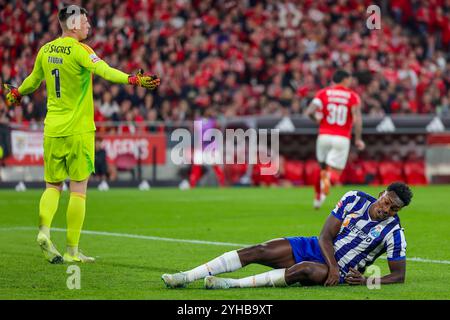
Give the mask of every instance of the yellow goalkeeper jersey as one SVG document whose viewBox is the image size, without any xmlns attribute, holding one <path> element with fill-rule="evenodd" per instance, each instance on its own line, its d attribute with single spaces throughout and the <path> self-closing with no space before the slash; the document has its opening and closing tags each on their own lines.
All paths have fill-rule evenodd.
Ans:
<svg viewBox="0 0 450 320">
<path fill-rule="evenodd" d="M 109 66 L 106 62 L 100 59 L 90 47 L 71 37 L 60 37 L 42 46 L 38 52 L 32 73 L 27 77 L 18 89 L 21 95 L 26 95 L 35 91 L 44 79 L 46 83 L 47 95 L 47 112 L 44 124 L 44 135 L 51 137 L 61 137 L 88 132 L 95 131 L 93 94 L 92 83 L 93 74 L 96 74 L 111 82 L 124 84 L 128 83 L 128 74 L 122 72 Z"/>
</svg>

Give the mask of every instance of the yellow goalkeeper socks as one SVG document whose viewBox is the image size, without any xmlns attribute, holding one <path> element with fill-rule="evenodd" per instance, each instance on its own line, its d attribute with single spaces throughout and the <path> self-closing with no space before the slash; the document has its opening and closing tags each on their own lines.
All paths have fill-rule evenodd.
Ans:
<svg viewBox="0 0 450 320">
<path fill-rule="evenodd" d="M 78 246 L 82 226 L 84 221 L 86 204 L 86 195 L 81 193 L 71 192 L 69 202 L 67 210 L 67 246 L 70 247 L 77 248 Z"/>
<path fill-rule="evenodd" d="M 41 231 L 48 237 L 50 237 L 49 230 L 54 216 L 57 210 L 59 202 L 60 194 L 60 190 L 51 187 L 46 189 L 42 195 L 40 200 L 39 211 L 39 226 Z"/>
</svg>

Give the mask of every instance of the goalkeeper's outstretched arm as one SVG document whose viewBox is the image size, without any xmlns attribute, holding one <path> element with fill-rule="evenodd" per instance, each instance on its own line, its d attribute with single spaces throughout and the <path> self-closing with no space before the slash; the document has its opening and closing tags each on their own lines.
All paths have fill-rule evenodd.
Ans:
<svg viewBox="0 0 450 320">
<path fill-rule="evenodd" d="M 99 61 L 91 71 L 95 74 L 103 78 L 108 81 L 115 83 L 123 84 L 127 84 L 129 75 L 121 71 L 110 66 L 104 61 L 102 60 L 103 61 Z"/>
<path fill-rule="evenodd" d="M 135 75 L 130 75 L 123 72 L 110 66 L 104 61 L 100 59 L 90 47 L 84 44 L 80 43 L 81 47 L 77 54 L 78 61 L 80 64 L 91 72 L 113 83 L 125 84 L 129 84 L 144 87 L 148 89 L 154 89 L 159 86 L 160 80 L 155 76 L 145 75 L 141 72 L 139 72 Z"/>
</svg>

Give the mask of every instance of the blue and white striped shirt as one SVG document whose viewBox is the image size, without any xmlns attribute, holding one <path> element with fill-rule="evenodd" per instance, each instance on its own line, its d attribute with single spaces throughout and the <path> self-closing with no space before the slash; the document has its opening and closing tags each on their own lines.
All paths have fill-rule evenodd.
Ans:
<svg viewBox="0 0 450 320">
<path fill-rule="evenodd" d="M 345 276 L 351 267 L 363 272 L 367 266 L 371 265 L 381 254 L 386 253 L 388 260 L 401 260 L 406 258 L 406 242 L 404 232 L 400 224 L 400 220 L 398 214 L 383 221 L 375 221 L 370 218 L 369 213 L 369 208 L 377 199 L 361 191 L 350 191 L 343 196 L 334 209 L 331 214 L 341 221 L 342 225 L 340 230 L 334 241 L 335 258 L 340 268 L 341 273 L 341 277 Z"/>
</svg>

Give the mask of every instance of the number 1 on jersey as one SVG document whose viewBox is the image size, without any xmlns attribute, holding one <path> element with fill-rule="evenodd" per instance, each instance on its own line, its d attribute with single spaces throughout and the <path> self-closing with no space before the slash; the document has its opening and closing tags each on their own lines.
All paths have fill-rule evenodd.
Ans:
<svg viewBox="0 0 450 320">
<path fill-rule="evenodd" d="M 61 97 L 60 86 L 60 80 L 59 69 L 54 69 L 50 72 L 55 76 L 55 87 L 56 97 L 59 98 Z"/>
</svg>

